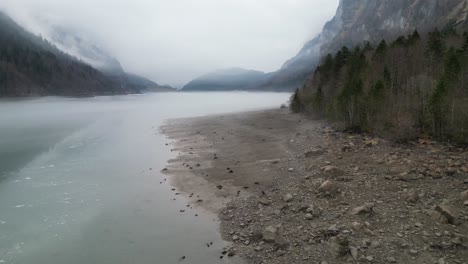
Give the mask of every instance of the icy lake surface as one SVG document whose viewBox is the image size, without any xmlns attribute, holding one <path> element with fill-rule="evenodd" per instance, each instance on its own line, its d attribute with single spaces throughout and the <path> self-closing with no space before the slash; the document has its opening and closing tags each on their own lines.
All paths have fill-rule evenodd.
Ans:
<svg viewBox="0 0 468 264">
<path fill-rule="evenodd" d="M 273 108 L 287 102 L 289 95 L 282 93 L 174 93 L 73 99 L 52 97 L 30 100 L 0 101 L 0 263 L 50 264 L 117 263 L 162 264 L 181 263 L 180 258 L 186 256 L 185 262 L 199 264 L 228 263 L 218 258 L 224 245 L 217 231 L 216 216 L 186 208 L 187 202 L 180 196 L 173 202 L 174 195 L 168 182 L 159 183 L 166 177 L 159 172 L 173 155 L 165 144 L 169 142 L 164 136 L 159 134 L 158 127 L 169 118 L 187 117 Z M 212 241 L 214 245 L 208 248 L 205 244 Z M 180 213 L 180 209 L 187 209 L 185 213 Z"/>
</svg>

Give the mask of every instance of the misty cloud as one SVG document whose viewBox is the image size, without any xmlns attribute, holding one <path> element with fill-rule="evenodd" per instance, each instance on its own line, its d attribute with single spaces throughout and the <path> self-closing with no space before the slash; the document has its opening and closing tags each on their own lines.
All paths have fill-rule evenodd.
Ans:
<svg viewBox="0 0 468 264">
<path fill-rule="evenodd" d="M 2 0 L 0 6 L 22 25 L 38 34 L 46 32 L 41 21 L 68 28 L 85 35 L 120 60 L 125 70 L 143 75 L 161 83 L 181 85 L 197 76 L 216 69 L 231 67 L 239 67 L 264 71 L 273 71 L 279 68 L 283 62 L 296 54 L 305 42 L 321 31 L 324 22 L 332 18 L 340 0 L 146 0 Z"/>
</svg>

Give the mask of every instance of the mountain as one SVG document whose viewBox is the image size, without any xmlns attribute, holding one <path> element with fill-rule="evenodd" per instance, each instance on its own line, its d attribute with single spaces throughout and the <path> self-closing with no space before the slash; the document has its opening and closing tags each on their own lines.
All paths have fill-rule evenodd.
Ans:
<svg viewBox="0 0 468 264">
<path fill-rule="evenodd" d="M 97 69 L 104 73 L 108 73 L 117 74 L 124 73 L 124 70 L 121 65 L 120 62 L 90 40 L 81 36 L 80 34 L 74 32 L 74 30 L 65 28 L 61 26 L 53 25 L 43 21 L 43 26 L 47 39 L 55 45 L 61 50 L 76 57 Z"/>
<path fill-rule="evenodd" d="M 92 67 L 63 52 L 48 42 L 26 31 L 5 14 L 0 12 L 0 97 L 11 96 L 36 96 L 49 95 L 72 96 L 83 96 L 113 94 L 124 94 L 136 91 L 123 87 Z"/>
<path fill-rule="evenodd" d="M 61 27 L 63 26 L 52 25 L 46 21 L 42 21 L 43 27 L 49 40 L 61 50 L 76 57 L 97 69 L 114 81 L 120 83 L 122 87 L 139 92 L 166 92 L 175 91 L 177 90 L 169 86 L 161 85 L 144 77 L 134 74 L 125 72 L 119 61 L 102 48 L 98 46 L 90 39 L 78 33 L 72 29 Z"/>
<path fill-rule="evenodd" d="M 412 140 L 420 136 L 428 136 L 453 143 L 468 144 L 468 86 L 465 81 L 468 77 L 468 1 L 464 0 L 363 1 L 350 1 L 342 0 L 340 6 L 342 13 L 338 22 L 342 25 L 329 41 L 320 45 L 320 52 L 323 56 L 319 64 L 301 87 L 297 89 L 291 101 L 291 109 L 296 112 L 307 112 L 317 116 L 330 118 L 352 131 L 364 131 L 384 135 L 399 141 Z"/>
<path fill-rule="evenodd" d="M 214 91 L 237 90 L 248 90 L 253 88 L 257 86 L 263 82 L 267 79 L 269 75 L 259 71 L 240 69 L 242 68 L 231 68 L 216 71 L 202 76 L 197 78 L 185 85 L 182 89 L 184 91 Z"/>
<path fill-rule="evenodd" d="M 408 34 L 417 29 L 420 33 L 424 33 L 437 27 L 441 29 L 451 24 L 457 28 L 464 28 L 467 24 L 468 0 L 341 0 L 334 18 L 325 24 L 321 33 L 314 39 L 306 43 L 299 53 L 283 65 L 280 70 L 274 73 L 268 81 L 261 85 L 261 89 L 294 89 L 301 85 L 314 70 L 324 55 L 338 51 L 343 46 L 352 46 L 368 41 L 374 44 L 384 38 L 389 40 L 398 36 Z"/>
<path fill-rule="evenodd" d="M 4 13 L 0 12 L 0 97 L 35 96 L 44 96 L 48 95 L 61 96 L 85 96 L 122 94 L 165 91 L 176 91 L 168 86 L 162 86 L 146 78 L 124 72 L 118 61 L 97 47 L 86 41 L 65 31 L 57 29 L 50 41 L 37 36 L 25 30 Z"/>
</svg>

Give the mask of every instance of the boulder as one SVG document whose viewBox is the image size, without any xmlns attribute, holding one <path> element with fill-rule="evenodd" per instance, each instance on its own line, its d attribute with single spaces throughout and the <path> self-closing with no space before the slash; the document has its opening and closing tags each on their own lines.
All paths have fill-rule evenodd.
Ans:
<svg viewBox="0 0 468 264">
<path fill-rule="evenodd" d="M 419 195 L 415 189 L 410 189 L 407 193 L 406 198 L 406 200 L 409 204 L 410 203 L 414 204 L 418 202 L 420 197 L 419 196 Z"/>
<path fill-rule="evenodd" d="M 326 152 L 322 149 L 313 149 L 311 150 L 306 152 L 305 155 L 306 158 L 311 158 L 319 156 L 324 154 Z"/>
<path fill-rule="evenodd" d="M 288 203 L 292 201 L 294 199 L 292 195 L 288 193 L 289 194 L 286 194 L 283 198 L 284 202 Z"/>
<path fill-rule="evenodd" d="M 351 214 L 355 215 L 359 215 L 368 214 L 372 213 L 373 211 L 374 204 L 372 203 L 365 203 L 367 204 L 354 208 L 351 213 Z"/>
<path fill-rule="evenodd" d="M 276 241 L 278 237 L 278 229 L 274 226 L 270 225 L 265 228 L 262 234 L 264 242 L 272 243 L 276 242 Z"/>
<path fill-rule="evenodd" d="M 335 193 L 337 190 L 338 189 L 335 183 L 334 183 L 330 180 L 326 180 L 328 181 L 323 182 L 319 188 L 319 192 L 326 193 Z"/>
<path fill-rule="evenodd" d="M 371 147 L 376 146 L 379 144 L 379 140 L 375 139 L 371 139 L 364 141 L 364 142 L 367 147 Z"/>
<path fill-rule="evenodd" d="M 355 231 L 359 231 L 363 228 L 363 224 L 362 224 L 358 222 L 354 222 L 352 223 L 351 224 L 351 229 Z"/>
<path fill-rule="evenodd" d="M 438 223 L 442 224 L 446 224 L 448 223 L 448 219 L 445 216 L 438 212 L 434 210 L 433 210 L 429 212 L 431 219 Z"/>
<path fill-rule="evenodd" d="M 336 237 L 331 237 L 329 240 L 329 245 L 331 253 L 337 258 L 339 258 L 345 256 L 349 253 L 350 253 L 349 242 L 346 238 L 338 237 L 334 236 Z"/>
<path fill-rule="evenodd" d="M 323 176 L 330 178 L 332 178 L 342 176 L 344 175 L 344 171 L 334 166 L 329 165 L 327 166 L 321 168 L 321 169 Z"/>
<path fill-rule="evenodd" d="M 435 211 L 439 213 L 446 218 L 448 223 L 451 224 L 457 224 L 457 214 L 456 209 L 450 206 L 446 205 L 438 205 L 435 207 Z"/>
<path fill-rule="evenodd" d="M 317 207 L 313 205 L 310 206 L 306 208 L 306 213 L 310 214 L 314 217 L 319 217 L 322 213 L 323 209 L 319 207 Z"/>
<path fill-rule="evenodd" d="M 461 193 L 461 200 L 463 201 L 467 201 L 468 199 L 468 190 L 465 190 L 465 191 Z"/>
</svg>

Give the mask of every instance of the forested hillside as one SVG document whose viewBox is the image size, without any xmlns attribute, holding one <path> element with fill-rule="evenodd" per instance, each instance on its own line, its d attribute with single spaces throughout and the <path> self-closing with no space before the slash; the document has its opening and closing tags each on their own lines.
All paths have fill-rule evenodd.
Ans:
<svg viewBox="0 0 468 264">
<path fill-rule="evenodd" d="M 349 49 L 344 47 L 334 55 L 330 54 L 325 57 L 302 89 L 298 89 L 292 98 L 291 105 L 292 110 L 298 112 L 303 111 L 317 113 L 325 117 L 344 122 L 348 128 L 380 133 L 393 136 L 398 140 L 406 140 L 423 134 L 432 136 L 439 139 L 468 144 L 468 60 L 468 34 L 458 34 L 454 28 L 450 26 L 443 30 L 436 30 L 422 36 L 416 31 L 408 36 L 402 36 L 388 44 L 384 39 L 374 47 L 369 43 Z"/>
<path fill-rule="evenodd" d="M 33 96 L 48 95 L 81 96 L 112 94 L 120 94 L 133 92 L 124 88 L 118 83 L 108 78 L 100 72 L 70 56 L 62 52 L 44 40 L 26 31 L 18 25 L 6 15 L 0 12 L 0 97 L 11 96 Z"/>
</svg>

